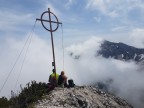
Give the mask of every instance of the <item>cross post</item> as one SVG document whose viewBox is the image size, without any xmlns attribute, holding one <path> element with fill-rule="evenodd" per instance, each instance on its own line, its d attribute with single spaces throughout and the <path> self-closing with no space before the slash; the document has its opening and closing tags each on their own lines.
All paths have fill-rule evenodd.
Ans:
<svg viewBox="0 0 144 108">
<path fill-rule="evenodd" d="M 57 30 L 59 26 L 59 24 L 63 24 L 62 23 L 58 21 L 58 19 L 55 14 L 53 14 L 50 10 L 50 8 L 48 8 L 48 11 L 43 12 L 41 16 L 41 19 L 36 18 L 38 19 L 35 20 L 41 21 L 42 25 L 46 30 L 50 32 L 51 36 L 52 49 L 53 59 L 52 66 L 54 66 L 55 74 L 55 79 L 56 77 L 56 67 L 55 56 L 54 47 L 53 36 L 53 32 Z M 50 20 L 47 20 L 43 19 L 43 15 L 46 14 L 48 13 L 49 19 Z M 49 26 L 50 24 L 49 29 L 45 26 L 43 22 L 49 22 Z M 52 24 L 54 23 L 58 24 L 57 25 L 55 29 L 52 28 Z M 53 21 L 51 18 L 51 13 L 56 19 L 56 21 Z"/>
</svg>

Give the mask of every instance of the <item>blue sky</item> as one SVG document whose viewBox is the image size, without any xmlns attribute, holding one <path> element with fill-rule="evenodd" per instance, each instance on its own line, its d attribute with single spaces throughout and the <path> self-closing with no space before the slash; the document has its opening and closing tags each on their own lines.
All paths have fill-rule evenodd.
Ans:
<svg viewBox="0 0 144 108">
<path fill-rule="evenodd" d="M 16 0 L 7 1 L 5 0 L 0 0 L 0 37 L 18 37 L 16 38 L 22 37 L 26 35 L 26 33 L 30 31 L 34 23 L 36 18 L 40 18 L 42 12 L 46 11 L 49 7 L 51 10 L 58 18 L 63 24 L 63 28 L 65 39 L 65 40 L 70 39 L 76 40 L 87 39 L 91 37 L 92 36 L 98 36 L 111 41 L 124 41 L 125 43 L 125 37 L 131 35 L 131 34 L 134 30 L 138 30 L 143 31 L 144 25 L 143 26 L 144 18 L 144 1 L 142 0 L 36 0 L 22 0 L 24 1 Z M 47 31 L 44 30 L 41 25 L 40 22 L 37 22 L 35 31 L 40 37 L 44 37 L 47 35 Z M 62 29 L 58 28 L 60 29 L 55 34 L 56 36 L 60 34 Z"/>
</svg>

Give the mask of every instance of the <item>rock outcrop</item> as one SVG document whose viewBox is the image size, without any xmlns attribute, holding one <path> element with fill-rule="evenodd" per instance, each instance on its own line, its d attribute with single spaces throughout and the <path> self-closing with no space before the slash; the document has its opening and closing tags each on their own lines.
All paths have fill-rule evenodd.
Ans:
<svg viewBox="0 0 144 108">
<path fill-rule="evenodd" d="M 104 92 L 92 87 L 88 86 L 80 86 L 82 87 L 68 88 L 56 88 L 47 95 L 43 97 L 43 99 L 35 103 L 35 107 L 38 108 L 134 108 L 130 105 L 124 100 L 120 98 L 114 96 L 110 94 Z"/>
</svg>

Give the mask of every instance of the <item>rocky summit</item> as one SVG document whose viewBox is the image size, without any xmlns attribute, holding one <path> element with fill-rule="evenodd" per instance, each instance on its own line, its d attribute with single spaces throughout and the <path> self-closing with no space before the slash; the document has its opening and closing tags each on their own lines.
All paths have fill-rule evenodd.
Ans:
<svg viewBox="0 0 144 108">
<path fill-rule="evenodd" d="M 45 96 L 43 96 L 42 100 L 38 100 L 35 104 L 35 108 L 134 108 L 130 105 L 124 100 L 120 98 L 114 96 L 108 93 L 106 93 L 95 88 L 90 86 L 80 86 L 82 87 L 66 88 L 60 88 L 58 87 L 53 90 L 54 91 L 49 92 L 49 94 Z"/>
</svg>

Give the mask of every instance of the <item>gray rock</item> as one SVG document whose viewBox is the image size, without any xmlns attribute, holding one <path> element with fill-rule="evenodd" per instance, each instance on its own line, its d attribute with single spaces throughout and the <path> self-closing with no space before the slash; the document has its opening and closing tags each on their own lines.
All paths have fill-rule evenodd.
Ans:
<svg viewBox="0 0 144 108">
<path fill-rule="evenodd" d="M 134 108 L 130 105 L 124 100 L 120 98 L 114 96 L 110 94 L 108 94 L 97 89 L 92 87 L 86 86 L 80 86 L 82 87 L 68 88 L 55 88 L 54 90 L 49 93 L 49 95 L 45 96 L 43 100 L 40 101 L 40 100 L 36 103 L 35 104 L 35 108 Z"/>
</svg>

